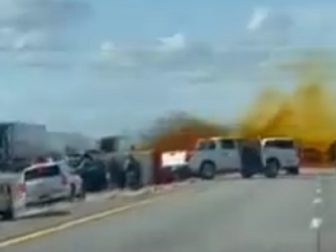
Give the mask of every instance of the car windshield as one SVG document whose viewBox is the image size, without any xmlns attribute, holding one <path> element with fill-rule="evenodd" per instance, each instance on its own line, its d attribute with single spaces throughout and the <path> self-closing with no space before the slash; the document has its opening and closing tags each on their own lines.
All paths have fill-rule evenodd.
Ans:
<svg viewBox="0 0 336 252">
<path fill-rule="evenodd" d="M 59 166 L 55 165 L 52 166 L 40 167 L 26 171 L 24 174 L 25 181 L 29 181 L 37 179 L 54 177 L 60 175 L 60 170 Z"/>
</svg>

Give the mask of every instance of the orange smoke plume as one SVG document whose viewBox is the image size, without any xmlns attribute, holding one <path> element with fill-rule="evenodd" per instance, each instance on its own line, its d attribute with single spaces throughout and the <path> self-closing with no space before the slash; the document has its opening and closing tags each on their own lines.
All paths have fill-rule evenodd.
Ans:
<svg viewBox="0 0 336 252">
<path fill-rule="evenodd" d="M 259 136 L 263 137 L 272 136 L 287 136 L 292 137 L 298 141 L 302 148 L 312 148 L 327 155 L 329 148 L 336 139 L 336 110 L 333 104 L 334 97 L 330 79 L 328 77 L 326 69 L 330 66 L 320 62 L 313 61 L 311 62 L 305 62 L 295 65 L 294 69 L 298 79 L 298 84 L 296 89 L 290 94 L 285 94 L 274 88 L 263 91 L 250 111 L 245 115 L 241 121 L 241 127 L 238 131 L 241 136 L 246 137 L 254 137 Z M 294 65 L 290 65 L 292 69 Z"/>
<path fill-rule="evenodd" d="M 325 64 L 317 61 L 307 61 L 296 64 L 289 64 L 281 66 L 288 70 L 293 71 L 297 79 L 296 88 L 290 93 L 286 93 L 274 87 L 266 87 L 257 98 L 255 102 L 251 107 L 252 109 L 246 112 L 237 124 L 240 127 L 230 131 L 222 126 L 211 123 L 191 117 L 187 118 L 181 124 L 181 118 L 176 120 L 172 119 L 169 127 L 151 138 L 150 147 L 158 149 L 162 151 L 172 150 L 191 149 L 198 138 L 219 135 L 233 135 L 241 137 L 249 137 L 288 136 L 297 140 L 303 150 L 316 155 L 330 155 L 330 147 L 336 139 L 336 107 L 333 102 L 335 99 L 328 77 L 325 70 L 327 68 Z M 329 157 L 324 157 L 317 160 L 327 160 Z"/>
</svg>

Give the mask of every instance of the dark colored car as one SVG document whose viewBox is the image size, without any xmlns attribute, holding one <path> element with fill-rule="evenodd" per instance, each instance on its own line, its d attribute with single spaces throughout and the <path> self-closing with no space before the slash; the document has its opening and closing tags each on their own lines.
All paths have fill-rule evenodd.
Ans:
<svg viewBox="0 0 336 252">
<path fill-rule="evenodd" d="M 92 160 L 94 161 L 86 161 L 84 162 L 76 168 L 76 173 L 81 177 L 83 181 L 83 185 L 86 191 L 100 191 L 106 189 L 108 185 L 108 180 L 106 168 L 105 164 L 101 161 L 97 160 Z"/>
</svg>

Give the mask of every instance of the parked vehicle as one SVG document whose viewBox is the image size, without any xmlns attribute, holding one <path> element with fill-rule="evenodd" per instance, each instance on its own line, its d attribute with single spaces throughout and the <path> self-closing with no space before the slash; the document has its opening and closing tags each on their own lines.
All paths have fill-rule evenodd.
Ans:
<svg viewBox="0 0 336 252">
<path fill-rule="evenodd" d="M 161 155 L 161 163 L 162 169 L 165 169 L 169 171 L 173 176 L 175 180 L 181 180 L 189 178 L 191 174 L 190 173 L 188 161 L 190 157 L 190 153 L 187 151 L 169 151 L 167 152 L 163 152 Z"/>
<path fill-rule="evenodd" d="M 241 168 L 241 163 L 239 151 L 239 139 L 229 139 L 218 137 L 214 137 L 207 139 L 200 139 L 197 143 L 194 151 L 192 155 L 189 160 L 189 167 L 192 172 L 204 178 L 209 179 L 213 178 L 217 172 L 230 172 L 237 171 Z"/>
<path fill-rule="evenodd" d="M 24 187 L 21 181 L 21 176 L 17 174 L 12 174 L 0 173 L 0 215 L 2 215 L 3 219 L 8 220 L 15 219 L 18 213 L 22 212 L 25 208 L 26 196 L 25 192 Z"/>
<path fill-rule="evenodd" d="M 34 206 L 53 203 L 63 201 L 70 201 L 76 198 L 83 198 L 85 195 L 85 191 L 80 177 L 72 173 L 71 168 L 64 162 L 49 162 L 45 163 L 41 163 L 35 164 L 23 170 L 21 179 L 26 193 L 26 206 Z"/>
<path fill-rule="evenodd" d="M 76 168 L 75 166 L 75 172 L 81 177 L 85 191 L 99 191 L 104 189 L 107 188 L 109 179 L 108 177 L 108 173 L 105 165 L 102 161 L 89 158 L 84 158 Z"/>
<path fill-rule="evenodd" d="M 299 174 L 300 158 L 299 150 L 296 146 L 294 140 L 290 138 L 265 138 L 261 140 L 263 158 L 268 165 L 276 165 L 277 169 L 281 169 L 286 171 L 290 174 L 296 175 Z"/>
<path fill-rule="evenodd" d="M 14 122 L 16 123 L 0 123 L 0 162 L 2 170 L 8 170 L 9 168 L 13 171 L 14 170 L 19 170 L 25 167 L 32 158 L 46 154 L 49 150 L 48 149 L 48 137 L 45 125 L 21 123 Z"/>
<path fill-rule="evenodd" d="M 299 174 L 299 157 L 293 140 L 288 138 L 269 138 L 258 140 L 234 139 L 230 138 L 214 137 L 207 139 L 201 139 L 197 142 L 196 147 L 189 161 L 189 169 L 195 174 L 207 179 L 212 179 L 219 172 L 240 172 L 244 178 L 248 178 L 257 173 L 261 173 L 268 177 L 277 177 L 279 170 L 284 169 L 293 174 Z"/>
</svg>

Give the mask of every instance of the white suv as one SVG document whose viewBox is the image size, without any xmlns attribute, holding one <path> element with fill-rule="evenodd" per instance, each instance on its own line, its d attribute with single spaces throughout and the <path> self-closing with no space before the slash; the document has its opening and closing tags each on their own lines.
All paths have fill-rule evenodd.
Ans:
<svg viewBox="0 0 336 252">
<path fill-rule="evenodd" d="M 200 176 L 207 179 L 212 179 L 215 175 L 216 172 L 228 172 L 239 171 L 241 167 L 241 161 L 239 147 L 240 139 L 233 139 L 218 137 L 213 137 L 206 139 L 199 139 L 193 152 L 189 160 L 189 168 L 191 172 Z"/>
<path fill-rule="evenodd" d="M 72 173 L 70 167 L 64 162 L 48 162 L 42 163 L 35 164 L 25 169 L 22 174 L 22 182 L 25 187 L 26 197 L 26 206 L 33 206 L 48 203 L 52 203 L 67 200 L 71 200 L 76 197 L 80 197 L 84 196 L 84 190 L 82 185 L 82 181 L 80 177 Z"/>
</svg>

